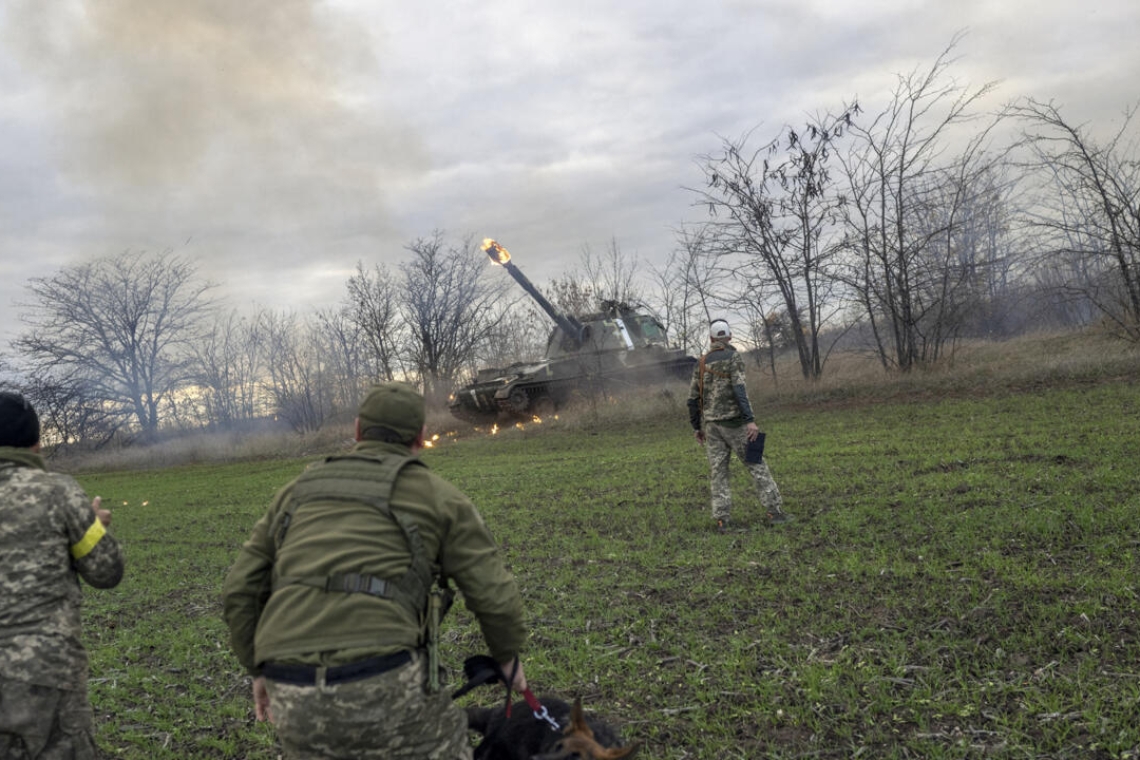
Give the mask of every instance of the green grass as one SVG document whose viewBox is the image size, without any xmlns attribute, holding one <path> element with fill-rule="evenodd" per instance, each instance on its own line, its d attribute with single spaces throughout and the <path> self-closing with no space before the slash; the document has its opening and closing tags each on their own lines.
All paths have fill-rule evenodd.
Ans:
<svg viewBox="0 0 1140 760">
<path fill-rule="evenodd" d="M 736 531 L 721 536 L 711 529 L 706 462 L 677 403 L 659 403 L 658 413 L 616 423 L 598 411 L 590 421 L 561 420 L 489 436 L 464 434 L 424 454 L 426 462 L 474 498 L 522 586 L 532 632 L 526 663 L 535 690 L 582 700 L 645 744 L 641 756 L 652 758 L 1140 758 L 1140 630 L 1137 593 L 1140 545 L 1140 388 L 1128 374 L 1093 383 L 883 398 L 865 404 L 847 394 L 783 403 L 756 395 L 770 464 L 796 523 L 767 528 L 741 466 L 734 462 Z M 275 758 L 272 729 L 253 723 L 247 683 L 229 652 L 218 599 L 221 580 L 245 537 L 276 491 L 307 459 L 80 475 L 83 485 L 114 508 L 113 532 L 126 546 L 128 578 L 115 591 L 87 593 L 86 619 L 99 743 L 108 756 L 132 758 Z M 454 669 L 481 648 L 477 630 L 461 603 L 447 620 L 445 662 Z M 494 704 L 502 695 L 488 689 L 463 698 L 463 703 Z"/>
</svg>

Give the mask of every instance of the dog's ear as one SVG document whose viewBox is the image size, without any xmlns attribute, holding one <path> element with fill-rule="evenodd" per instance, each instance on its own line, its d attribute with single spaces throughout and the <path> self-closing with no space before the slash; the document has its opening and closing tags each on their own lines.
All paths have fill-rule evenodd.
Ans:
<svg viewBox="0 0 1140 760">
<path fill-rule="evenodd" d="M 570 724 L 565 731 L 568 734 L 574 734 L 592 739 L 594 738 L 593 732 L 586 722 L 584 712 L 581 706 L 581 698 L 576 697 L 570 712 Z"/>
<path fill-rule="evenodd" d="M 561 753 L 552 755 L 536 756 L 530 760 L 555 760 L 575 756 L 587 760 L 621 760 L 634 757 L 640 747 L 640 742 L 618 748 L 606 748 L 599 744 L 592 730 L 586 721 L 580 698 L 576 698 L 570 712 L 570 721 L 565 730 L 565 735 L 561 742 Z"/>
</svg>

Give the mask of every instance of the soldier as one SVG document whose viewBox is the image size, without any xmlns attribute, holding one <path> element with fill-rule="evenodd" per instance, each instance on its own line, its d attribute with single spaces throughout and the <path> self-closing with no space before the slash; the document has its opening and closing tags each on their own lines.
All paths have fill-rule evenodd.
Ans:
<svg viewBox="0 0 1140 760">
<path fill-rule="evenodd" d="M 224 615 L 238 659 L 252 676 L 256 717 L 273 721 L 286 757 L 386 758 L 454 760 L 472 758 L 465 715 L 438 686 L 438 619 L 445 611 L 448 579 L 454 580 L 478 622 L 491 654 L 513 678 L 512 687 L 521 692 L 527 684 L 517 657 L 526 637 L 521 596 L 476 508 L 458 489 L 430 471 L 417 457 L 424 444 L 424 398 L 408 384 L 388 383 L 373 386 L 361 404 L 356 422 L 356 445 L 350 453 L 318 461 L 278 493 L 268 512 L 255 526 L 223 584 Z"/>
<path fill-rule="evenodd" d="M 82 643 L 80 577 L 95 588 L 112 588 L 121 581 L 124 563 L 118 543 L 105 531 L 111 520 L 110 511 L 101 508 L 99 496 L 91 501 L 72 477 L 48 472 L 40 452 L 40 422 L 32 406 L 19 394 L 0 391 L 0 600 L 0 754 L 5 760 L 93 760 L 96 756 L 92 711 L 87 694 L 88 659 Z"/>
<path fill-rule="evenodd" d="M 692 376 L 688 405 L 690 417 L 697 441 L 705 446 L 711 473 L 712 516 L 719 531 L 724 532 L 729 524 L 731 505 L 729 461 L 734 452 L 745 465 L 754 481 L 769 523 L 776 524 L 791 521 L 793 516 L 782 510 L 782 497 L 765 461 L 761 456 L 750 462 L 746 454 L 749 444 L 762 440 L 747 395 L 743 360 L 731 344 L 731 329 L 726 321 L 718 319 L 710 324 L 711 349 L 702 356 Z"/>
</svg>

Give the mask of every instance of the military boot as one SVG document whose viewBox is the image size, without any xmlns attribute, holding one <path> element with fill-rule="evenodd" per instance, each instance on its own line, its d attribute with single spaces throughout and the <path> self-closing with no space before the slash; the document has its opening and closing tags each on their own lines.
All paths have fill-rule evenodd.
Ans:
<svg viewBox="0 0 1140 760">
<path fill-rule="evenodd" d="M 769 511 L 767 514 L 767 520 L 769 524 L 774 525 L 788 523 L 794 521 L 794 516 L 785 512 L 781 509 L 777 508 L 776 510 Z"/>
</svg>

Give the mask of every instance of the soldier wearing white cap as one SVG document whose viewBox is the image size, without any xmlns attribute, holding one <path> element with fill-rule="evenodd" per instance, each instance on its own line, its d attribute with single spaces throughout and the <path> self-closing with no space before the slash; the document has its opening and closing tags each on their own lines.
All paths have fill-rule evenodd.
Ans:
<svg viewBox="0 0 1140 760">
<path fill-rule="evenodd" d="M 745 465 L 755 484 L 769 524 L 789 522 L 793 517 L 782 510 L 782 497 L 762 454 L 749 456 L 749 447 L 754 451 L 762 445 L 763 435 L 756 424 L 746 390 L 744 364 L 738 352 L 731 344 L 732 330 L 724 319 L 716 319 L 710 325 L 710 350 L 702 356 L 693 374 L 688 402 L 690 417 L 697 441 L 705 446 L 710 466 L 712 515 L 718 529 L 723 532 L 729 524 L 731 505 L 729 461 L 734 452 Z"/>
</svg>

